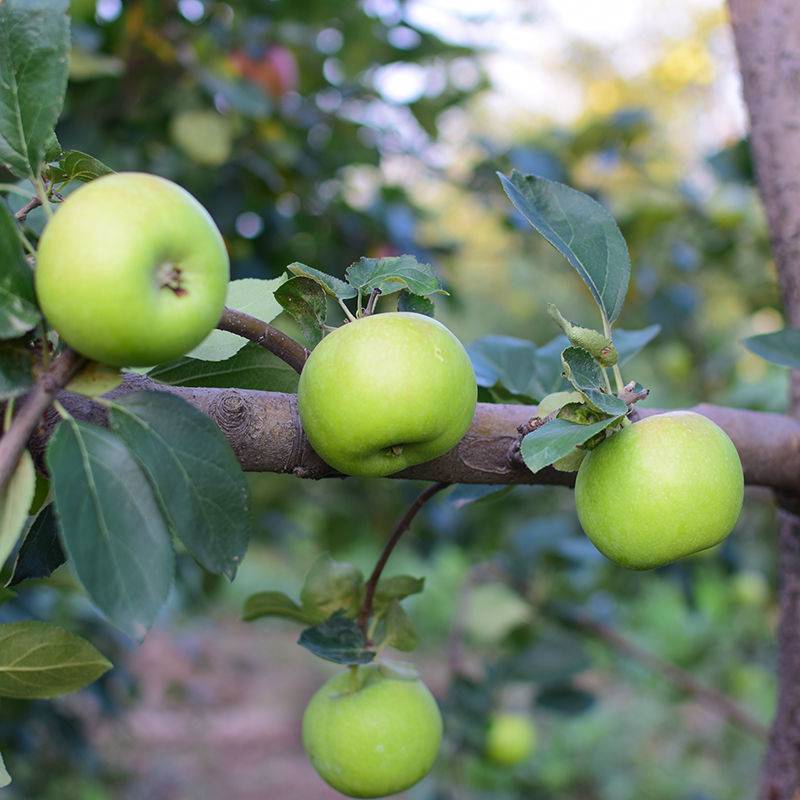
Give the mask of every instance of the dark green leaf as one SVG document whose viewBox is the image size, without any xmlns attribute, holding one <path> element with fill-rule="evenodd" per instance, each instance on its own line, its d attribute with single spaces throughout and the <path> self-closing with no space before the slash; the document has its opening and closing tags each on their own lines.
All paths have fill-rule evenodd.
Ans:
<svg viewBox="0 0 800 800">
<path fill-rule="evenodd" d="M 296 393 L 299 375 L 283 361 L 256 343 L 249 343 L 234 355 L 224 361 L 208 361 L 186 357 L 173 362 L 157 366 L 148 373 L 148 377 L 162 383 L 176 386 L 199 387 L 237 388 L 292 393 Z"/>
<path fill-rule="evenodd" d="M 30 507 L 34 497 L 36 481 L 35 471 L 32 458 L 27 450 L 23 450 L 22 454 L 8 482 L 0 492 L 0 567 L 4 564 L 15 548 L 26 524 Z"/>
<path fill-rule="evenodd" d="M 0 587 L 0 606 L 14 599 L 18 596 L 15 591 L 7 587 Z"/>
<path fill-rule="evenodd" d="M 612 417 L 592 424 L 583 425 L 560 419 L 553 419 L 525 436 L 521 445 L 521 455 L 527 467 L 535 473 L 571 453 L 574 448 L 584 443 L 619 419 Z"/>
<path fill-rule="evenodd" d="M 481 337 L 466 347 L 476 375 L 478 386 L 492 388 L 499 385 L 512 394 L 530 402 L 535 402 L 548 393 L 538 373 L 537 345 L 529 341 L 505 336 L 492 336 Z"/>
<path fill-rule="evenodd" d="M 613 333 L 613 340 L 618 352 L 619 365 L 623 365 L 636 355 L 660 333 L 661 326 L 656 324 L 640 330 L 632 331 L 621 329 L 615 329 Z"/>
<path fill-rule="evenodd" d="M 111 168 L 92 156 L 76 150 L 62 151 L 58 156 L 57 162 L 49 164 L 45 172 L 47 179 L 56 184 L 65 184 L 72 181 L 87 182 L 114 172 Z"/>
<path fill-rule="evenodd" d="M 596 699 L 594 695 L 586 691 L 567 684 L 555 684 L 544 688 L 536 695 L 535 702 L 536 706 L 558 713 L 568 715 L 575 715 L 583 713 L 591 708 L 595 703 Z"/>
<path fill-rule="evenodd" d="M 314 564 L 306 577 L 300 596 L 302 608 L 313 620 L 321 621 L 341 610 L 354 615 L 360 604 L 363 592 L 364 579 L 362 573 L 351 564 L 335 561 L 327 554 L 323 554 Z"/>
<path fill-rule="evenodd" d="M 791 368 L 800 368 L 800 329 L 788 328 L 777 332 L 750 337 L 743 341 L 744 346 L 755 354 L 772 363 Z"/>
<path fill-rule="evenodd" d="M 525 176 L 514 170 L 509 178 L 498 173 L 504 189 L 514 206 L 541 235 L 563 255 L 583 279 L 607 319 L 612 323 L 619 315 L 626 296 L 630 275 L 630 260 L 626 244 L 613 217 L 605 207 L 587 195 L 563 184 L 535 176 Z"/>
<path fill-rule="evenodd" d="M 333 276 L 316 269 L 307 266 L 298 262 L 295 262 L 287 266 L 287 270 L 294 275 L 311 279 L 318 283 L 329 296 L 344 300 L 356 297 L 357 293 L 356 289 L 343 281 Z"/>
<path fill-rule="evenodd" d="M 294 277 L 282 284 L 275 292 L 275 298 L 280 304 L 298 323 L 310 347 L 316 346 L 322 338 L 322 329 L 325 322 L 327 311 L 326 292 L 315 279 L 304 277 Z"/>
<path fill-rule="evenodd" d="M 67 83 L 69 42 L 68 0 L 4 0 L 0 5 L 0 119 L 0 161 L 19 177 L 36 177 L 51 139 L 53 129 L 61 111 Z"/>
<path fill-rule="evenodd" d="M 55 570 L 65 562 L 66 558 L 59 540 L 58 525 L 53 504 L 51 502 L 37 516 L 28 532 L 19 552 L 9 586 L 14 586 L 26 580 L 49 577 Z"/>
<path fill-rule="evenodd" d="M 471 484 L 460 484 L 448 496 L 448 501 L 458 509 L 468 506 L 490 502 L 500 499 L 508 495 L 515 487 L 510 485 L 506 486 Z"/>
<path fill-rule="evenodd" d="M 417 294 L 413 294 L 407 290 L 403 290 L 399 295 L 397 309 L 400 312 L 408 312 L 421 314 L 432 317 L 435 317 L 435 307 L 433 302 L 427 297 L 423 297 Z"/>
<path fill-rule="evenodd" d="M 131 636 L 141 639 L 165 601 L 173 580 L 174 558 L 168 529 L 150 485 L 139 464 L 120 438 L 107 430 L 71 418 L 61 423 L 49 443 L 46 456 L 55 494 L 55 502 L 63 544 L 70 561 L 92 600 L 111 621 Z"/>
<path fill-rule="evenodd" d="M 0 263 L 2 267 L 0 271 L 0 339 L 12 339 L 20 336 L 33 328 L 41 317 L 36 304 L 33 280 L 33 274 L 24 257 L 15 222 L 5 205 L 0 202 Z M 3 7 L 0 3 L 0 15 Z"/>
<path fill-rule="evenodd" d="M 0 696 L 27 699 L 49 698 L 76 691 L 93 682 L 112 667 L 111 663 L 105 658 L 87 641 L 65 630 L 43 622 L 27 621 L 0 625 Z"/>
<path fill-rule="evenodd" d="M 29 390 L 33 384 L 33 354 L 31 349 L 22 344 L 7 342 L 0 342 L 0 399 L 7 399 L 19 396 Z"/>
<path fill-rule="evenodd" d="M 584 394 L 590 404 L 599 411 L 606 414 L 617 416 L 627 413 L 627 405 L 615 395 L 611 395 L 602 390 L 603 382 L 602 369 L 592 355 L 583 348 L 572 346 L 565 349 L 562 354 L 562 361 L 564 368 L 564 375 L 573 386 Z"/>
<path fill-rule="evenodd" d="M 255 593 L 246 599 L 242 616 L 243 621 L 253 621 L 264 617 L 275 616 L 298 621 L 310 625 L 314 620 L 302 610 L 300 606 L 282 592 L 272 591 Z"/>
<path fill-rule="evenodd" d="M 376 627 L 374 638 L 376 643 L 380 646 L 387 646 L 406 652 L 414 650 L 418 643 L 418 637 L 410 620 L 399 602 L 395 600 L 390 603 L 386 611 L 381 617 Z"/>
<path fill-rule="evenodd" d="M 320 658 L 339 664 L 349 665 L 366 664 L 374 659 L 374 652 L 367 650 L 364 636 L 357 624 L 343 613 L 338 612 L 328 619 L 313 627 L 308 628 L 301 633 L 298 643 Z"/>
<path fill-rule="evenodd" d="M 164 392 L 137 392 L 114 402 L 109 415 L 110 426 L 121 437 L 144 468 L 166 519 L 178 538 L 207 570 L 233 578 L 246 549 L 250 534 L 249 493 L 242 469 L 225 436 L 210 419 L 181 398 Z"/>
<path fill-rule="evenodd" d="M 346 269 L 346 275 L 348 282 L 363 294 L 368 294 L 378 288 L 382 294 L 389 294 L 405 289 L 416 295 L 424 297 L 436 293 L 445 293 L 431 265 L 418 262 L 414 256 L 406 254 L 401 256 L 381 258 L 370 258 L 364 257 Z"/>
</svg>

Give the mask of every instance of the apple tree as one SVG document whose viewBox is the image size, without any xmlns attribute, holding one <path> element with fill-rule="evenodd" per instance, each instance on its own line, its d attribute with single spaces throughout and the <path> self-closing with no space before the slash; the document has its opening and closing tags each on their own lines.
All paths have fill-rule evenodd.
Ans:
<svg viewBox="0 0 800 800">
<path fill-rule="evenodd" d="M 4 404 L 0 459 L 0 540 L 6 600 L 23 580 L 45 579 L 67 562 L 91 601 L 110 623 L 135 641 L 144 638 L 174 583 L 176 547 L 186 551 L 210 574 L 234 579 L 249 541 L 248 487 L 242 470 L 289 473 L 299 480 L 357 475 L 429 482 L 397 523 L 370 575 L 324 556 L 312 566 L 295 599 L 268 586 L 245 603 L 245 620 L 281 617 L 299 624 L 299 645 L 344 669 L 312 699 L 303 722 L 304 745 L 319 775 L 345 795 L 375 797 L 402 791 L 426 776 L 443 739 L 440 710 L 412 668 L 386 659 L 385 650 L 412 651 L 418 639 L 402 602 L 424 590 L 422 581 L 407 575 L 383 576 L 394 549 L 424 505 L 447 491 L 466 504 L 502 500 L 518 484 L 574 485 L 580 523 L 598 550 L 625 568 L 650 569 L 716 545 L 730 533 L 741 511 L 744 483 L 771 489 L 783 510 L 780 556 L 783 585 L 779 704 L 763 772 L 763 797 L 789 800 L 798 790 L 800 610 L 794 588 L 800 568 L 797 512 L 800 426 L 793 416 L 706 405 L 674 412 L 638 406 L 650 394 L 625 364 L 659 334 L 657 325 L 631 331 L 620 327 L 632 267 L 625 240 L 610 212 L 599 201 L 556 180 L 516 171 L 496 176 L 516 213 L 564 259 L 564 281 L 582 280 L 597 309 L 596 327 L 583 327 L 550 304 L 554 336 L 545 346 L 486 334 L 466 348 L 435 317 L 437 299 L 448 292 L 432 265 L 412 254 L 364 255 L 340 275 L 292 260 L 278 278 L 228 280 L 228 253 L 211 214 L 177 184 L 60 145 L 55 135 L 66 88 L 69 23 L 66 0 L 8 0 L 0 5 L 0 162 L 14 178 L 1 186 L 9 201 L 0 207 L 0 387 Z M 795 88 L 779 53 L 800 52 L 800 15 L 776 2 L 730 4 L 753 126 L 753 146 L 790 326 L 800 325 L 800 276 L 797 251 L 800 199 L 784 171 L 800 162 Z M 111 665 L 92 644 L 59 626 L 32 620 L 0 625 L 0 696 L 43 699 L 76 690 L 98 679 Z M 533 749 L 535 734 L 524 721 L 497 714 L 481 735 L 490 759 L 517 764 Z M 796 329 L 748 341 L 751 350 L 787 367 L 799 366 Z M 251 82 L 292 81 L 284 56 L 274 51 L 261 67 L 239 52 L 232 66 Z M 654 665 L 711 703 L 722 715 L 761 732 L 735 705 L 670 665 Z M 570 679 L 580 668 L 557 660 L 548 687 L 552 705 L 580 705 L 586 699 Z M 614 632 L 573 605 L 559 610 L 565 624 L 613 641 Z M 195 130 L 220 123 L 188 111 L 173 133 L 186 149 L 201 146 Z M 254 102 L 239 84 L 218 86 L 228 104 Z M 480 686 L 462 675 L 453 690 L 486 700 Z M 294 319 L 296 338 L 270 324 L 281 311 Z M 28 218 L 41 209 L 45 225 L 35 229 Z M 623 640 L 634 659 L 651 658 Z M 202 150 L 208 166 L 217 154 Z"/>
</svg>

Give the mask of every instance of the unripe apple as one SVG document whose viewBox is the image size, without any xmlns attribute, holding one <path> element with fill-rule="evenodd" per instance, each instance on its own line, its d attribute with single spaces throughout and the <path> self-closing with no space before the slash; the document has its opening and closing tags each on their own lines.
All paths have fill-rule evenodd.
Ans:
<svg viewBox="0 0 800 800">
<path fill-rule="evenodd" d="M 736 448 L 725 432 L 709 419 L 693 412 L 677 411 L 649 417 L 626 428 L 589 452 L 578 471 L 575 494 L 578 515 L 584 531 L 603 554 L 623 566 L 635 569 L 654 568 L 716 545 L 731 532 L 740 514 L 743 497 L 743 472 Z"/>
<path fill-rule="evenodd" d="M 497 764 L 508 766 L 513 766 L 529 758 L 535 750 L 536 736 L 534 724 L 529 717 L 517 714 L 507 713 L 501 713 L 493 716 L 490 722 L 486 739 L 486 755 Z"/>
<path fill-rule="evenodd" d="M 312 698 L 304 714 L 302 728 L 303 744 L 317 772 L 332 787 L 349 797 L 376 798 L 401 792 L 417 783 L 430 771 L 438 753 L 442 736 L 442 719 L 436 701 L 415 673 L 398 672 L 382 666 L 370 665 L 353 672 L 340 673 L 324 684 Z"/>
<path fill-rule="evenodd" d="M 35 278 L 37 297 L 47 320 L 70 346 L 91 359 L 115 366 L 147 366 L 179 358 L 201 342 L 218 323 L 225 301 L 229 270 L 228 256 L 221 236 L 209 214 L 188 192 L 166 179 L 142 173 L 120 173 L 102 177 L 79 188 L 65 200 L 45 229 L 40 242 Z"/>
<path fill-rule="evenodd" d="M 309 441 L 317 453 L 334 468 L 349 475 L 385 476 L 440 456 L 455 446 L 470 426 L 476 405 L 477 389 L 471 362 L 461 343 L 444 325 L 424 315 L 412 313 L 380 313 L 346 324 L 324 338 L 312 353 L 301 374 L 298 390 L 299 414 Z"/>
</svg>

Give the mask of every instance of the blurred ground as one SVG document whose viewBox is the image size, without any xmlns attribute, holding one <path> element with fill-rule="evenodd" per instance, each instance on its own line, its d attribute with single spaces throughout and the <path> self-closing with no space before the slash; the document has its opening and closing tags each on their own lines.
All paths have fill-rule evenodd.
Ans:
<svg viewBox="0 0 800 800">
<path fill-rule="evenodd" d="M 233 621 L 178 632 L 156 629 L 132 655 L 129 666 L 140 685 L 141 699 L 128 714 L 101 724 L 95 736 L 100 757 L 130 779 L 119 800 L 334 800 L 342 796 L 322 783 L 305 757 L 300 738 L 300 721 L 307 701 L 326 676 L 324 665 L 315 658 L 296 658 L 295 630 L 258 629 Z"/>
</svg>

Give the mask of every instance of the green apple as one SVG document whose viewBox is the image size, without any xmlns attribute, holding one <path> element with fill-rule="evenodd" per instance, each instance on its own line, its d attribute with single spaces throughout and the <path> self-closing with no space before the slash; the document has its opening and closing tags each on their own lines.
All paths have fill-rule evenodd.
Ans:
<svg viewBox="0 0 800 800">
<path fill-rule="evenodd" d="M 146 366 L 177 359 L 201 342 L 217 324 L 224 306 L 229 272 L 228 258 L 222 237 L 208 213 L 188 192 L 166 179 L 142 173 L 120 173 L 102 177 L 79 188 L 65 200 L 45 229 L 40 242 L 35 278 L 37 298 L 48 321 L 71 347 L 93 360 L 116 366 Z"/>
<path fill-rule="evenodd" d="M 652 416 L 624 429 L 591 451 L 583 461 L 577 475 L 575 496 L 578 515 L 584 531 L 603 554 L 623 566 L 635 569 L 651 569 L 716 545 L 731 532 L 740 514 L 743 497 L 743 472 L 736 448 L 725 432 L 709 419 L 693 412 L 679 411 Z"/>
<path fill-rule="evenodd" d="M 320 688 L 312 698 L 304 714 L 302 726 L 303 744 L 317 772 L 331 786 L 347 796 L 361 798 L 383 797 L 403 791 L 417 783 L 430 771 L 440 748 L 443 727 L 440 711 L 431 693 L 414 672 L 393 670 L 384 666 L 370 665 L 336 675 Z"/>
<path fill-rule="evenodd" d="M 345 324 L 322 340 L 312 353 L 301 374 L 298 391 L 299 414 L 311 445 L 330 466 L 349 475 L 384 476 L 447 453 L 463 437 L 473 418 L 478 393 L 470 359 L 460 342 L 445 326 L 430 317 L 413 313 L 382 313 Z"/>
<path fill-rule="evenodd" d="M 486 738 L 486 755 L 495 763 L 506 766 L 512 766 L 528 759 L 534 751 L 536 740 L 535 726 L 529 717 L 517 714 L 507 713 L 498 713 L 491 718 Z"/>
</svg>

